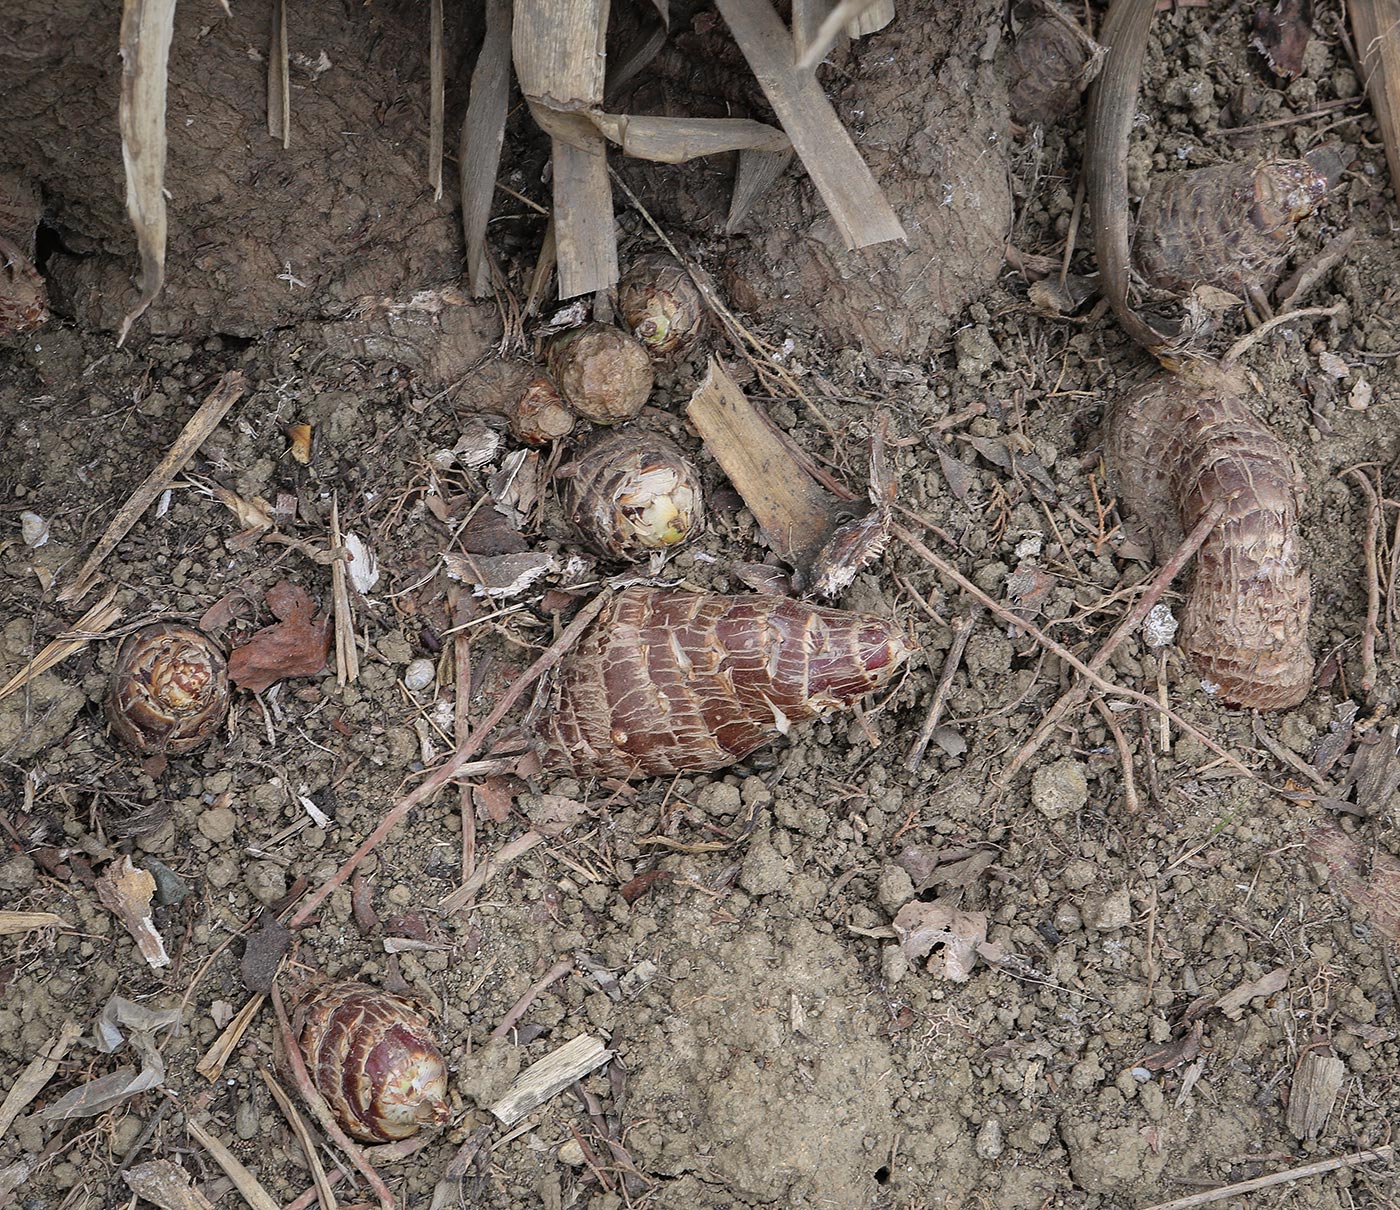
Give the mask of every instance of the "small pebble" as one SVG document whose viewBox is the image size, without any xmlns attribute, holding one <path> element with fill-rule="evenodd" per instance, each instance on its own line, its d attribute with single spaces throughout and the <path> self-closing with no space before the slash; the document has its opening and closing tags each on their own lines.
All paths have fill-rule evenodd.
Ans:
<svg viewBox="0 0 1400 1210">
<path fill-rule="evenodd" d="M 433 683 L 436 677 L 436 669 L 433 661 L 425 658 L 418 658 L 411 661 L 404 672 L 403 679 L 406 688 L 413 692 L 418 692 L 427 688 Z"/>
<path fill-rule="evenodd" d="M 222 843 L 231 839 L 237 828 L 237 818 L 235 812 L 228 807 L 218 806 L 202 812 L 197 825 L 201 834 L 214 843 Z"/>
<path fill-rule="evenodd" d="M 0 862 L 0 890 L 13 893 L 27 890 L 33 887 L 37 879 L 36 866 L 32 859 L 22 853 L 16 853 Z"/>
<path fill-rule="evenodd" d="M 560 1145 L 557 1154 L 558 1162 L 571 1167 L 581 1167 L 585 1162 L 584 1154 L 580 1144 L 575 1138 L 569 1138 Z"/>
<path fill-rule="evenodd" d="M 248 868 L 244 880 L 251 894 L 261 903 L 270 904 L 284 898 L 287 893 L 287 880 L 285 870 L 276 862 L 265 860 L 253 862 Z"/>
<path fill-rule="evenodd" d="M 993 1117 L 986 1120 L 978 1131 L 975 1141 L 975 1150 L 978 1157 L 984 1160 L 995 1160 L 1001 1155 L 1004 1147 L 1002 1127 L 998 1119 Z"/>
<path fill-rule="evenodd" d="M 1108 895 L 1088 895 L 1083 904 L 1082 915 L 1086 926 L 1101 931 L 1112 931 L 1126 927 L 1131 922 L 1131 905 L 1128 889 L 1122 889 Z"/>
<path fill-rule="evenodd" d="M 1088 801 L 1088 780 L 1083 766 L 1073 758 L 1065 757 L 1035 770 L 1031 785 L 1031 799 L 1034 806 L 1048 819 L 1057 820 L 1081 811 Z"/>
<path fill-rule="evenodd" d="M 159 861 L 148 857 L 145 861 L 145 867 L 155 880 L 156 887 L 154 901 L 157 906 L 168 906 L 180 903 L 189 895 L 190 889 L 187 883 L 176 873 Z"/>
</svg>

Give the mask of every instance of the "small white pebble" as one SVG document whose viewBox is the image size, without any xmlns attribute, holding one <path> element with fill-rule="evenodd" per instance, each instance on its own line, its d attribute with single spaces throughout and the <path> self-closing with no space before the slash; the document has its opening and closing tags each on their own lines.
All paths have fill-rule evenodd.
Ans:
<svg viewBox="0 0 1400 1210">
<path fill-rule="evenodd" d="M 403 677 L 404 684 L 411 692 L 417 692 L 427 688 L 435 680 L 436 670 L 433 661 L 425 658 L 417 658 L 408 664 Z"/>
</svg>

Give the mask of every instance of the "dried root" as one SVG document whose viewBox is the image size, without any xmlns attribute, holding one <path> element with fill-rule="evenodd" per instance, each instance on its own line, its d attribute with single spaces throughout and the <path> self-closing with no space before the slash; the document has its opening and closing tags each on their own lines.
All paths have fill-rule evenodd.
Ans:
<svg viewBox="0 0 1400 1210">
<path fill-rule="evenodd" d="M 1309 572 L 1301 560 L 1296 467 L 1283 444 L 1251 413 L 1243 375 L 1198 362 L 1179 375 L 1160 375 L 1111 407 L 1106 421 L 1105 457 L 1121 503 L 1147 526 L 1159 551 L 1171 551 L 1217 500 L 1228 501 L 1222 521 L 1200 547 L 1194 583 L 1182 620 L 1181 643 L 1196 670 L 1231 705 L 1278 710 L 1299 704 L 1311 686 L 1314 662 L 1308 643 L 1311 592 Z"/>
<path fill-rule="evenodd" d="M 911 653 L 901 632 L 880 617 L 806 606 L 785 597 L 761 595 L 726 596 L 676 589 L 633 587 L 618 594 L 558 670 L 551 699 L 536 728 L 546 747 L 546 766 L 584 776 L 643 777 L 719 769 L 748 755 L 797 723 L 848 705 L 886 684 Z"/>
</svg>

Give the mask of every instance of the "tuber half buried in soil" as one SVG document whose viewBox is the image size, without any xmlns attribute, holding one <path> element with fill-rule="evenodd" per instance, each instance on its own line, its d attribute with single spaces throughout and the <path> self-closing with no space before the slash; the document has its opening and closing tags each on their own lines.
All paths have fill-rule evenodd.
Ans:
<svg viewBox="0 0 1400 1210">
<path fill-rule="evenodd" d="M 617 594 L 559 668 L 537 730 L 545 745 L 545 766 L 580 776 L 610 776 L 624 779 L 717 769 L 735 762 L 787 731 L 788 726 L 849 705 L 887 683 L 912 650 L 898 629 L 880 617 L 807 606 L 785 597 L 756 594 L 729 596 L 678 589 L 631 587 Z"/>
<path fill-rule="evenodd" d="M 551 342 L 548 353 L 549 371 L 568 405 L 580 416 L 596 424 L 616 424 L 635 418 L 645 405 L 654 384 L 653 372 L 649 356 L 640 343 L 618 328 L 599 323 L 589 323 L 559 334 Z"/>
<path fill-rule="evenodd" d="M 1178 375 L 1161 374 L 1111 406 L 1106 419 L 1104 453 L 1114 488 L 1127 513 L 1140 519 L 1151 532 L 1159 556 L 1171 551 L 1217 500 L 1228 501 L 1224 517 L 1197 552 L 1194 581 L 1182 621 L 1180 641 L 1196 671 L 1229 705 L 1278 710 L 1299 704 L 1311 686 L 1314 663 L 1307 639 L 1312 596 L 1309 574 L 1301 559 L 1296 469 L 1285 447 L 1249 409 L 1244 375 L 1207 362 L 1187 364 Z"/>
<path fill-rule="evenodd" d="M 1271 160 L 1258 163 L 1231 163 L 1155 177 L 1139 211 L 1133 254 L 1135 266 L 1149 284 L 1184 295 L 1199 285 L 1218 287 L 1240 297 L 1267 313 L 1267 297 L 1277 283 L 1292 246 L 1297 223 L 1313 211 L 1327 192 L 1327 178 L 1305 160 Z"/>
</svg>

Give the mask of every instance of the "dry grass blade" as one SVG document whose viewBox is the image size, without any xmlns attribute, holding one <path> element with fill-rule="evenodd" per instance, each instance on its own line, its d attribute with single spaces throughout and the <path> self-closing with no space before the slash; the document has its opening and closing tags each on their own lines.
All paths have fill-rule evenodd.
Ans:
<svg viewBox="0 0 1400 1210">
<path fill-rule="evenodd" d="M 1095 249 L 1103 290 L 1124 330 L 1148 351 L 1155 351 L 1167 340 L 1135 311 L 1128 297 L 1130 255 L 1127 162 L 1131 131 L 1136 111 L 1142 64 L 1155 5 L 1154 0 L 1114 0 L 1098 39 L 1109 49 L 1102 71 L 1090 89 L 1085 121 L 1085 168 L 1089 206 L 1094 219 Z"/>
<path fill-rule="evenodd" d="M 117 589 L 112 588 L 78 620 L 72 631 L 49 642 L 37 656 L 0 689 L 0 700 L 18 690 L 41 674 L 83 648 L 94 638 L 109 629 L 123 615 L 122 607 L 113 604 Z"/>
<path fill-rule="evenodd" d="M 232 1054 L 266 999 L 265 993 L 259 992 L 253 994 L 236 1016 L 232 1019 L 196 1065 L 196 1071 L 212 1082 L 218 1079 Z"/>
<path fill-rule="evenodd" d="M 853 39 L 870 35 L 884 28 L 894 20 L 896 15 L 895 0 L 872 0 L 861 12 L 848 23 L 848 32 Z"/>
<path fill-rule="evenodd" d="M 272 138 L 280 140 L 284 149 L 290 146 L 290 112 L 289 57 L 286 22 L 286 0 L 275 0 L 272 15 L 272 25 L 268 63 L 268 133 Z"/>
<path fill-rule="evenodd" d="M 510 0 L 486 0 L 486 32 L 473 72 L 468 103 L 459 138 L 459 165 L 463 229 L 467 260 L 469 288 L 474 297 L 483 298 L 490 292 L 490 268 L 485 242 L 503 143 L 508 103 L 512 28 Z"/>
<path fill-rule="evenodd" d="M 262 1184 L 232 1153 L 223 1143 L 192 1118 L 186 1116 L 186 1127 L 191 1136 L 201 1145 L 234 1185 L 252 1210 L 281 1210 L 279 1203 L 273 1199 Z"/>
<path fill-rule="evenodd" d="M 792 39 L 769 0 L 716 0 L 716 3 L 829 211 L 848 249 L 907 237 L 901 224 L 810 70 L 800 70 L 792 60 Z"/>
<path fill-rule="evenodd" d="M 429 161 L 429 184 L 434 188 L 434 201 L 440 201 L 442 196 L 442 171 L 444 140 L 444 115 L 445 97 L 443 55 L 443 0 L 431 0 L 430 11 L 430 134 Z"/>
<path fill-rule="evenodd" d="M 747 215 L 754 204 L 782 174 L 792 161 L 794 154 L 790 148 L 782 152 L 740 151 L 725 229 L 726 234 L 732 234 Z"/>
<path fill-rule="evenodd" d="M 175 0 L 124 0 L 120 39 L 123 64 L 119 113 L 123 162 L 126 174 L 128 215 L 136 234 L 142 265 L 142 290 L 136 305 L 123 319 L 117 344 L 123 344 L 131 327 L 155 299 L 164 284 L 167 223 L 164 183 L 167 147 L 166 108 L 169 49 L 173 32 Z"/>
<path fill-rule="evenodd" d="M 1348 0 L 1348 8 L 1367 89 L 1384 144 L 1393 188 L 1400 193 L 1400 0 Z"/>
<path fill-rule="evenodd" d="M 0 910 L 0 937 L 49 927 L 72 928 L 63 918 L 51 912 L 28 912 Z"/>
<path fill-rule="evenodd" d="M 1216 1189 L 1151 1206 L 1146 1210 L 1190 1210 L 1267 1188 L 1291 1183 L 1338 1170 L 1390 1162 L 1394 1155 L 1394 1147 L 1387 1145 L 1379 1148 L 1315 1162 L 1220 1187 Z"/>
<path fill-rule="evenodd" d="M 243 394 L 246 381 L 239 371 L 230 371 L 223 376 L 208 397 L 186 424 L 170 449 L 144 481 L 133 492 L 96 544 L 77 576 L 57 597 L 60 602 L 77 601 L 89 591 L 101 565 L 149 506 L 183 468 Z"/>
<path fill-rule="evenodd" d="M 315 1142 L 301 1115 L 290 1098 L 266 1068 L 259 1066 L 259 1074 L 297 1137 L 312 1173 L 314 1184 L 322 1210 L 336 1210 L 336 1200 L 317 1150 Z"/>
<path fill-rule="evenodd" d="M 344 559 L 338 558 L 331 562 L 332 590 L 336 652 L 337 683 L 342 686 L 359 678 L 359 665 L 353 612 L 349 595 L 348 572 Z M 343 544 L 338 507 L 338 495 L 333 495 L 331 514 L 332 542 L 334 549 L 343 549 Z"/>
<path fill-rule="evenodd" d="M 82 1026 L 68 1020 L 15 1080 L 0 1107 L 0 1139 L 4 1138 L 15 1120 L 44 1088 L 57 1070 L 66 1052 L 83 1032 Z"/>
</svg>

